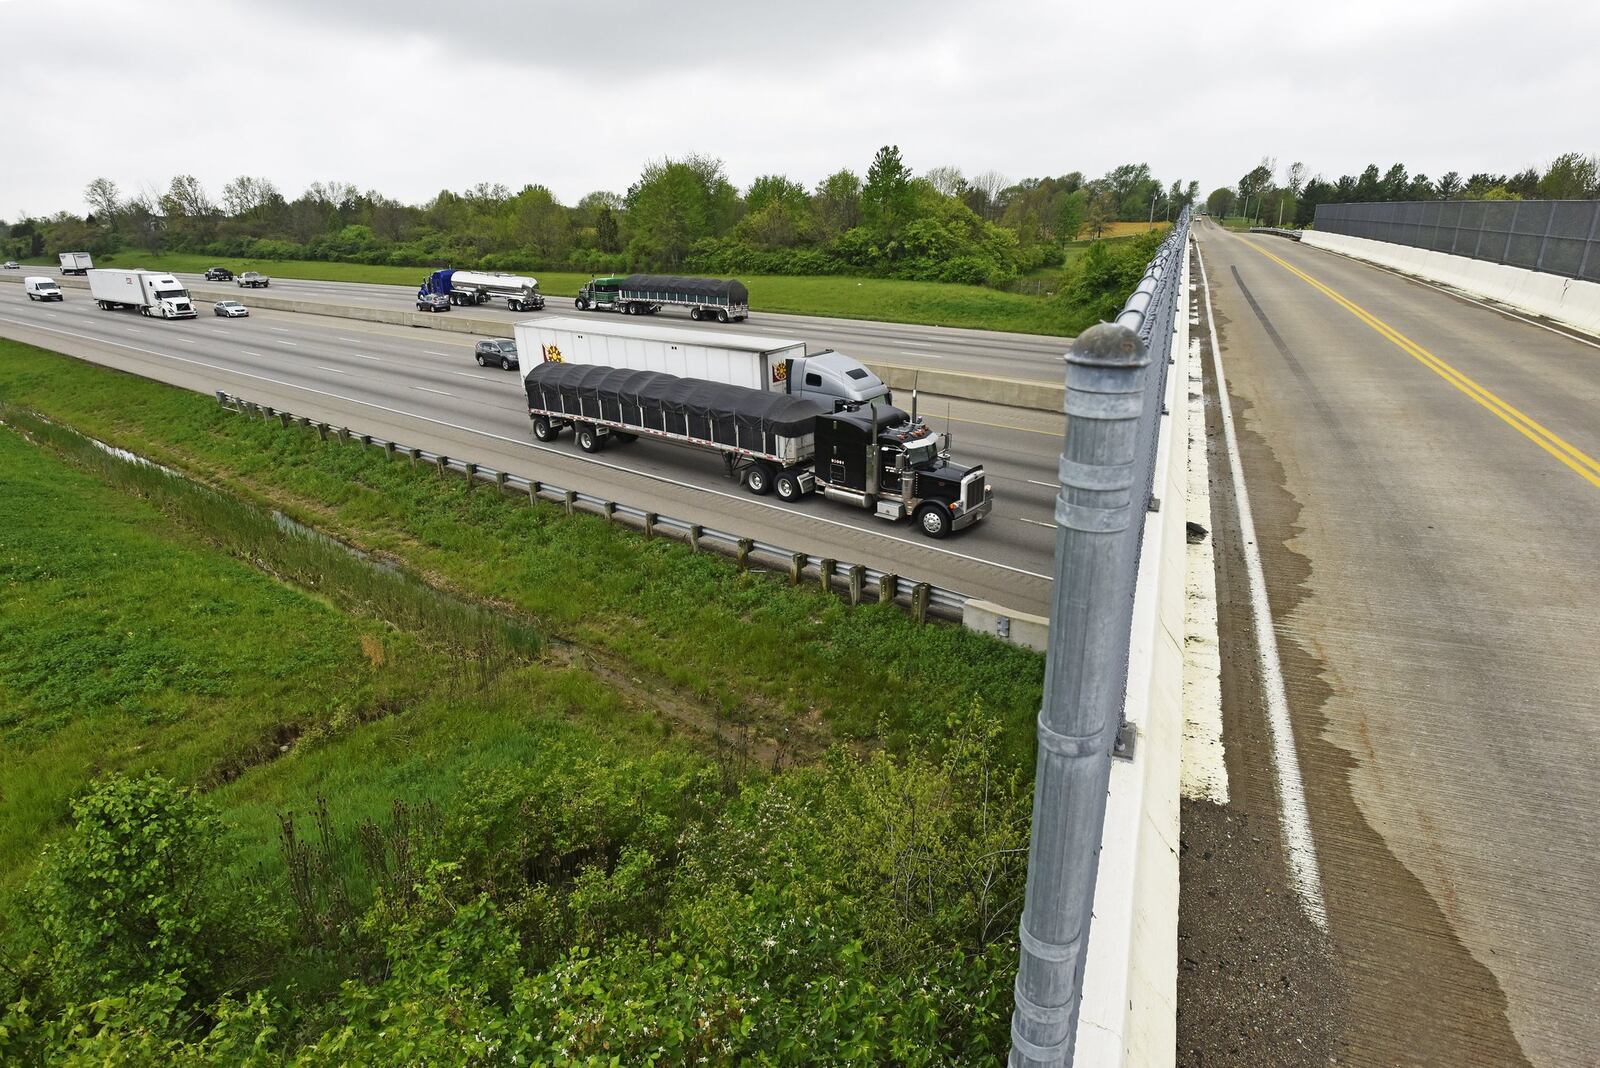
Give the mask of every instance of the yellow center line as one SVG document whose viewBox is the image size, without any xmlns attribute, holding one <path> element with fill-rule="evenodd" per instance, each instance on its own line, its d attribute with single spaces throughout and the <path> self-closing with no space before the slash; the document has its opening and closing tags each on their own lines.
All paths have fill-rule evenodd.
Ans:
<svg viewBox="0 0 1600 1068">
<path fill-rule="evenodd" d="M 1244 244 L 1306 282 L 1495 415 L 1596 487 L 1600 487 L 1600 463 L 1443 360 L 1317 279 L 1247 239 L 1239 238 Z"/>
</svg>

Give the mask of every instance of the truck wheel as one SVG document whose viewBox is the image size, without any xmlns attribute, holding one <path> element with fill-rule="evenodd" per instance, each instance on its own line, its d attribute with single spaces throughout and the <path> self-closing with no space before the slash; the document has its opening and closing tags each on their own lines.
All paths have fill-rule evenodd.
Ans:
<svg viewBox="0 0 1600 1068">
<path fill-rule="evenodd" d="M 540 416 L 533 419 L 533 433 L 536 439 L 541 442 L 552 442 L 559 436 L 559 429 L 552 425 L 548 417 Z"/>
<path fill-rule="evenodd" d="M 929 502 L 921 506 L 915 514 L 916 520 L 923 534 L 934 539 L 944 539 L 951 531 L 951 521 L 947 506 L 938 502 Z"/>
<path fill-rule="evenodd" d="M 788 471 L 778 472 L 774 479 L 774 486 L 776 494 L 782 501 L 791 502 L 798 500 L 803 494 L 800 481 L 795 475 Z"/>
<path fill-rule="evenodd" d="M 600 437 L 596 428 L 589 424 L 579 424 L 575 431 L 575 436 L 579 446 L 584 451 L 590 453 L 597 453 L 604 448 L 604 439 Z"/>
<path fill-rule="evenodd" d="M 719 323 L 725 324 L 730 320 L 726 312 L 726 311 L 719 310 L 717 313 L 717 319 Z"/>
<path fill-rule="evenodd" d="M 770 467 L 764 463 L 756 463 L 749 468 L 746 475 L 746 485 L 751 493 L 757 495 L 765 495 L 772 491 L 773 473 Z"/>
<path fill-rule="evenodd" d="M 700 321 L 702 318 L 702 314 L 701 309 L 697 307 L 690 308 L 690 318 L 695 321 Z"/>
</svg>

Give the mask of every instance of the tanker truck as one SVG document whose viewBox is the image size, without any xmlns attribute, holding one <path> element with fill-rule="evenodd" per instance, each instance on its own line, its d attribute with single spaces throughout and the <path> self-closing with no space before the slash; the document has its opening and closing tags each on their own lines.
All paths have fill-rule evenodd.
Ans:
<svg viewBox="0 0 1600 1068">
<path fill-rule="evenodd" d="M 447 297 L 451 303 L 458 306 L 487 304 L 496 299 L 504 299 L 511 311 L 528 311 L 543 310 L 545 297 L 539 292 L 537 280 L 531 277 L 485 272 L 446 269 L 433 272 L 424 279 L 418 293 L 419 297 L 434 293 Z"/>
<path fill-rule="evenodd" d="M 923 534 L 936 539 L 979 522 L 992 511 L 993 497 L 982 466 L 965 466 L 951 461 L 947 443 L 920 419 L 885 403 L 837 409 L 819 400 L 646 370 L 555 362 L 530 362 L 524 381 L 534 438 L 551 443 L 569 426 L 580 449 L 593 454 L 611 445 L 658 440 L 721 454 L 727 473 L 756 495 L 775 494 L 791 504 L 814 492 L 867 510 L 890 522 L 910 516 Z"/>
</svg>

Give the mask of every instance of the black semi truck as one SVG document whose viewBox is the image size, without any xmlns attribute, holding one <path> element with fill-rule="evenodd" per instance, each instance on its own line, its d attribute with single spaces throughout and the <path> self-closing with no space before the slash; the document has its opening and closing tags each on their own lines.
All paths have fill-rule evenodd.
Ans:
<svg viewBox="0 0 1600 1068">
<path fill-rule="evenodd" d="M 911 516 L 925 535 L 936 539 L 980 521 L 992 511 L 992 493 L 981 466 L 964 467 L 951 461 L 939 438 L 926 423 L 891 405 L 873 404 L 834 411 L 822 403 L 802 397 L 643 370 L 550 362 L 534 365 L 524 378 L 534 438 L 549 443 L 570 427 L 580 448 L 590 453 L 645 437 L 716 451 L 723 456 L 728 472 L 758 496 L 775 492 L 780 499 L 793 502 L 814 491 L 870 510 L 882 519 L 897 520 Z"/>
</svg>

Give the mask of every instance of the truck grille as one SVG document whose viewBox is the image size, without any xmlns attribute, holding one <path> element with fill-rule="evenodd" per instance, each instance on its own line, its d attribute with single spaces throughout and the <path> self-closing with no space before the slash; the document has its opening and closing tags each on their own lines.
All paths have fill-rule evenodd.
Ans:
<svg viewBox="0 0 1600 1068">
<path fill-rule="evenodd" d="M 984 498 L 984 476 L 981 468 L 969 473 L 963 487 L 963 504 L 965 509 L 971 509 L 981 504 Z"/>
</svg>

